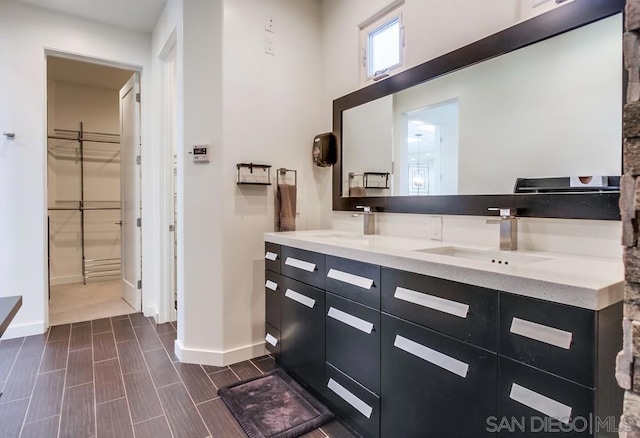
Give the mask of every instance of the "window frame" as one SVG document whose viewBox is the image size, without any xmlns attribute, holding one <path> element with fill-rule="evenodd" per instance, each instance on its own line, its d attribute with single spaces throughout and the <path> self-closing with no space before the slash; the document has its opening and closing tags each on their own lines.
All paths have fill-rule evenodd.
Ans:
<svg viewBox="0 0 640 438">
<path fill-rule="evenodd" d="M 405 30 L 405 26 L 403 18 L 404 6 L 404 0 L 394 2 L 359 25 L 360 39 L 360 47 L 359 60 L 361 81 L 363 85 L 388 77 L 391 73 L 391 71 L 396 70 L 404 65 L 406 47 Z M 371 43 L 371 37 L 376 33 L 394 24 L 397 21 L 399 25 L 399 62 L 385 69 L 383 74 L 376 75 L 374 71 L 370 73 L 370 67 L 372 64 Z"/>
</svg>

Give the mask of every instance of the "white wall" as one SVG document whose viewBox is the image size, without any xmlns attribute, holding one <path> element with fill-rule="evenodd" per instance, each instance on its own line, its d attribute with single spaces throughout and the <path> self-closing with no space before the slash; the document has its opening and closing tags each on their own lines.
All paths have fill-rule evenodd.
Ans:
<svg viewBox="0 0 640 438">
<path fill-rule="evenodd" d="M 0 52 L 8 67 L 0 69 L 0 131 L 12 131 L 17 134 L 15 140 L 0 139 L 0 198 L 3 204 L 0 215 L 0 296 L 23 294 L 23 306 L 4 337 L 11 337 L 44 332 L 47 325 L 46 214 L 47 201 L 45 171 L 46 167 L 46 83 L 45 50 L 59 51 L 118 63 L 123 66 L 142 68 L 142 91 L 150 89 L 150 78 L 148 74 L 150 43 L 149 35 L 112 27 L 86 20 L 82 20 L 10 2 L 2 1 L 0 5 Z M 150 117 L 146 116 L 143 108 L 142 135 L 144 141 L 150 134 Z M 146 104 L 151 105 L 151 98 Z"/>
<path fill-rule="evenodd" d="M 407 62 L 404 68 L 409 68 L 511 26 L 517 22 L 517 2 L 461 0 L 452 7 L 451 2 L 446 0 L 425 1 L 421 0 L 405 0 L 405 16 L 407 51 Z M 358 74 L 358 25 L 391 2 L 386 0 L 351 0 L 347 2 L 340 0 L 322 0 L 323 74 L 322 119 L 325 129 L 331 128 L 332 112 L 332 101 L 361 87 Z M 620 222 L 541 219 L 522 219 L 519 227 L 520 241 L 523 247 L 564 252 L 595 254 L 620 257 Z M 444 238 L 450 240 L 467 241 L 490 245 L 498 242 L 498 230 L 496 225 L 485 225 L 485 217 L 446 216 L 443 223 Z M 426 218 L 420 215 L 382 214 L 379 218 L 381 232 L 404 235 L 428 235 L 424 225 Z M 332 227 L 360 231 L 362 226 L 361 218 L 351 218 L 350 213 L 332 212 Z"/>
<path fill-rule="evenodd" d="M 227 0 L 222 9 L 215 5 L 184 1 L 183 59 L 184 77 L 184 145 L 178 156 L 179 188 L 179 297 L 177 354 L 185 361 L 216 364 L 229 363 L 257 355 L 264 351 L 264 254 L 263 233 L 274 228 L 274 187 L 240 187 L 236 185 L 236 162 L 271 163 L 274 183 L 276 167 L 285 167 L 298 170 L 298 229 L 323 227 L 317 199 L 330 199 L 329 189 L 330 169 L 314 169 L 311 163 L 312 139 L 319 131 L 320 81 L 320 45 L 319 4 L 313 0 Z M 194 164 L 187 153 L 192 144 L 211 144 L 210 164 Z M 271 13 L 275 21 L 275 56 L 264 53 L 265 19 Z M 318 192 L 318 180 L 323 190 Z"/>
<path fill-rule="evenodd" d="M 48 133 L 55 135 L 54 129 L 78 130 L 81 120 L 85 131 L 117 134 L 119 130 L 119 100 L 118 91 L 49 80 L 47 85 L 48 103 Z M 79 211 L 65 211 L 49 210 L 51 251 L 50 275 L 51 285 L 82 282 L 81 228 Z M 89 201 L 120 201 L 120 167 L 119 144 L 84 142 L 84 199 L 89 207 L 100 206 Z M 75 206 L 62 200 L 80 200 L 80 177 L 79 142 L 71 140 L 48 139 L 48 188 L 49 208 L 71 207 Z M 120 228 L 116 223 L 120 218 L 120 212 L 116 210 L 85 211 L 85 260 L 120 258 Z"/>
</svg>

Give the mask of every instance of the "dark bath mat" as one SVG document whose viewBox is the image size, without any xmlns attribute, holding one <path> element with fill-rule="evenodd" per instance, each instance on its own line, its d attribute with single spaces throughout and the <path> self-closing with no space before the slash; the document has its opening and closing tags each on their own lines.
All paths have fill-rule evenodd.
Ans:
<svg viewBox="0 0 640 438">
<path fill-rule="evenodd" d="M 241 381 L 219 389 L 219 394 L 233 415 L 250 438 L 294 438 L 313 430 L 333 419 L 333 414 L 303 388 L 279 368 L 264 375 Z"/>
</svg>

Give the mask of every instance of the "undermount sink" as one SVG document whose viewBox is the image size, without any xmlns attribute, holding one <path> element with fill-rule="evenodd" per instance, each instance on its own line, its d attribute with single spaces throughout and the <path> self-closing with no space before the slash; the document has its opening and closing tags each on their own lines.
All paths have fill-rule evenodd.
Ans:
<svg viewBox="0 0 640 438">
<path fill-rule="evenodd" d="M 548 260 L 550 258 L 497 251 L 472 249 L 453 246 L 444 246 L 446 247 L 419 249 L 414 251 L 431 254 L 482 261 L 495 264 L 508 265 L 524 265 Z"/>
</svg>

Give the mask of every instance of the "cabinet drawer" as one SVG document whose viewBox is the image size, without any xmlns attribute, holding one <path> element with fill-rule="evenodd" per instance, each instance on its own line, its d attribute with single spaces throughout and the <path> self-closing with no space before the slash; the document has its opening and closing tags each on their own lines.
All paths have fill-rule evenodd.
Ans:
<svg viewBox="0 0 640 438">
<path fill-rule="evenodd" d="M 498 420 L 490 426 L 491 430 L 500 431 L 499 436 L 547 436 L 556 434 L 569 437 L 582 437 L 591 436 L 588 427 L 592 413 L 595 419 L 594 406 L 594 390 L 516 362 L 508 358 L 500 357 L 499 390 L 498 394 L 499 412 Z M 498 426 L 503 418 L 517 420 L 518 424 L 512 422 L 510 428 Z"/>
<path fill-rule="evenodd" d="M 325 349 L 325 295 L 324 291 L 286 277 L 282 277 L 283 289 L 281 316 L 281 364 L 304 385 L 312 388 L 320 394 L 324 389 Z"/>
<path fill-rule="evenodd" d="M 266 347 L 269 352 L 273 354 L 275 359 L 278 361 L 281 350 L 281 338 L 280 331 L 275 328 L 267 323 L 265 326 L 265 337 Z"/>
<path fill-rule="evenodd" d="M 502 293 L 500 299 L 500 354 L 593 388 L 597 386 L 595 380 L 596 324 L 596 312 L 554 303 Z"/>
<path fill-rule="evenodd" d="M 331 256 L 326 256 L 326 290 L 341 296 L 377 309 L 380 309 L 380 268 L 379 266 Z"/>
<path fill-rule="evenodd" d="M 496 354 L 388 315 L 382 313 L 381 328 L 381 435 L 387 437 L 474 437 L 492 436 L 486 429 L 486 421 L 488 417 L 497 415 L 497 358 Z"/>
<path fill-rule="evenodd" d="M 326 298 L 326 361 L 375 393 L 380 394 L 380 312 L 349 300 L 327 293 Z"/>
<path fill-rule="evenodd" d="M 382 284 L 382 311 L 389 313 L 493 351 L 497 349 L 497 332 L 498 292 L 480 287 L 392 269 L 382 268 L 381 276 Z"/>
<path fill-rule="evenodd" d="M 326 379 L 325 391 L 326 397 L 333 409 L 342 418 L 357 432 L 363 436 L 369 438 L 378 438 L 380 435 L 380 398 L 329 364 L 326 364 Z"/>
<path fill-rule="evenodd" d="M 279 274 L 267 270 L 265 273 L 265 293 L 266 315 L 266 322 L 275 328 L 279 330 L 281 325 L 281 309 L 282 293 L 283 295 L 281 277 Z"/>
<path fill-rule="evenodd" d="M 265 242 L 265 268 L 268 270 L 279 273 L 281 272 L 280 264 L 281 260 L 281 247 L 280 245 L 268 242 Z"/>
<path fill-rule="evenodd" d="M 282 274 L 308 284 L 312 285 L 321 289 L 325 289 L 325 255 L 300 249 L 283 246 L 281 249 L 282 258 L 281 269 Z"/>
</svg>

